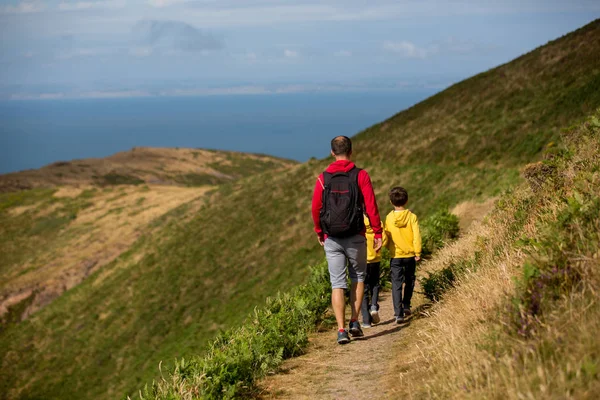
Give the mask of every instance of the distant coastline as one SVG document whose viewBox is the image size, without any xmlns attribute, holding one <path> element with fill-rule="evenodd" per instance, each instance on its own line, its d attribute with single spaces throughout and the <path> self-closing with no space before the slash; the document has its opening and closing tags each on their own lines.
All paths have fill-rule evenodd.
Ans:
<svg viewBox="0 0 600 400">
<path fill-rule="evenodd" d="M 81 99 L 63 98 L 59 101 L 0 101 L 0 174 L 41 167 L 54 162 L 84 158 L 103 157 L 138 146 L 204 148 L 265 154 L 300 161 L 327 156 L 323 151 L 331 137 L 341 134 L 352 135 L 436 93 L 437 88 L 406 90 L 387 90 L 332 92 L 247 93 L 226 95 L 184 96 L 101 97 Z"/>
<path fill-rule="evenodd" d="M 134 88 L 99 90 L 93 89 L 81 89 L 65 87 L 59 87 L 41 91 L 34 87 L 30 88 L 25 87 L 17 90 L 6 88 L 0 88 L 0 101 L 60 100 L 87 99 L 147 98 L 152 97 L 197 97 L 218 96 L 300 94 L 334 94 L 339 93 L 410 92 L 426 90 L 433 90 L 440 91 L 451 85 L 453 81 L 414 82 L 399 82 L 375 85 L 347 84 L 295 84 L 273 85 L 247 85 L 204 87 L 185 86 L 169 88 Z"/>
</svg>

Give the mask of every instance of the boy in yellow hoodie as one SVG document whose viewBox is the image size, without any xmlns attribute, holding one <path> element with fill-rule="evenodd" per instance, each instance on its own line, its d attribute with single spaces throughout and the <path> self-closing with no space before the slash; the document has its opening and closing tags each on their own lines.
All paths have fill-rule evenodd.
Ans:
<svg viewBox="0 0 600 400">
<path fill-rule="evenodd" d="M 378 298 L 380 287 L 380 270 L 381 252 L 379 248 L 376 252 L 374 248 L 374 233 L 367 215 L 364 215 L 365 233 L 367 241 L 367 269 L 365 281 L 364 295 L 361 307 L 361 312 L 363 321 L 360 327 L 367 328 L 371 328 L 373 323 L 380 323 Z M 384 247 L 387 239 L 383 235 L 383 245 Z"/>
<path fill-rule="evenodd" d="M 391 270 L 392 294 L 396 323 L 404 322 L 404 315 L 411 315 L 410 306 L 416 278 L 416 262 L 420 260 L 421 250 L 421 239 L 417 216 L 405 208 L 408 202 L 408 193 L 403 187 L 393 187 L 388 194 L 394 209 L 387 216 L 385 220 L 385 228 L 384 232 L 387 237 L 387 244 L 391 257 L 390 266 Z"/>
</svg>

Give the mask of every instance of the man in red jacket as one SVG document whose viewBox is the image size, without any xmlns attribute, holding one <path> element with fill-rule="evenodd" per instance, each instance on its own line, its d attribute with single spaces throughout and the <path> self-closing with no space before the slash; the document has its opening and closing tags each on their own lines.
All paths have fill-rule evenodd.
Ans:
<svg viewBox="0 0 600 400">
<path fill-rule="evenodd" d="M 367 216 L 374 232 L 374 248 L 379 251 L 382 241 L 382 228 L 374 191 L 368 173 L 364 170 L 358 169 L 350 159 L 352 152 L 352 142 L 347 136 L 337 136 L 331 142 L 331 153 L 335 160 L 317 179 L 312 200 L 312 216 L 319 243 L 324 246 L 332 287 L 332 305 L 338 326 L 338 343 L 343 344 L 348 343 L 350 339 L 345 328 L 345 306 L 344 291 L 347 287 L 346 280 L 346 267 L 351 280 L 351 308 L 352 312 L 349 329 L 353 337 L 363 336 L 358 317 L 364 291 L 364 282 L 366 273 L 367 259 L 364 219 L 362 219 L 359 227 L 350 222 L 353 228 L 346 232 L 326 226 L 332 218 L 339 218 L 339 214 L 345 212 L 342 206 L 332 214 L 327 212 L 326 207 L 332 208 L 346 203 L 338 198 L 351 194 L 357 185 L 360 193 L 358 209 L 361 219 L 363 210 Z"/>
</svg>

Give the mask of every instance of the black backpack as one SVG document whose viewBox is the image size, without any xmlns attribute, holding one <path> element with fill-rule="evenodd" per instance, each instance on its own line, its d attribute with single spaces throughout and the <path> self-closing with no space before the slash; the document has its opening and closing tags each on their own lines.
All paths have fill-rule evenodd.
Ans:
<svg viewBox="0 0 600 400">
<path fill-rule="evenodd" d="M 358 183 L 359 168 L 355 167 L 348 172 L 340 172 L 332 174 L 327 172 L 323 172 L 323 190 L 322 207 L 320 213 L 320 221 L 323 232 L 329 236 L 334 237 L 347 237 L 360 233 L 364 228 L 363 205 L 364 201 Z"/>
</svg>

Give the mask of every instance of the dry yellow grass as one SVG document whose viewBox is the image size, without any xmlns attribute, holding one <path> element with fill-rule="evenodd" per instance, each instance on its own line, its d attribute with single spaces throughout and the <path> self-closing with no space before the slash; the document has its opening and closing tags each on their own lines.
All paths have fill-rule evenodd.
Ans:
<svg viewBox="0 0 600 400">
<path fill-rule="evenodd" d="M 399 389 L 390 397 L 456 399 L 594 399 L 600 397 L 600 341 L 598 335 L 600 328 L 600 249 L 600 220 L 597 216 L 599 175 L 598 158 L 600 151 L 596 118 L 581 130 L 589 136 L 565 133 L 571 154 L 558 163 L 547 162 L 541 174 L 534 171 L 529 179 L 531 187 L 521 187 L 511 194 L 508 203 L 496 210 L 486 223 L 476 226 L 458 241 L 442 250 L 423 270 L 430 272 L 461 263 L 468 266 L 455 285 L 428 313 L 429 318 L 423 319 L 414 341 L 399 343 L 396 347 L 396 360 L 389 369 L 390 384 L 400 381 Z M 517 331 L 514 320 L 515 306 L 511 305 L 510 298 L 522 300 L 520 292 L 544 302 L 543 311 L 531 314 L 535 320 L 529 331 Z M 545 266 L 531 292 L 522 292 L 522 286 L 515 286 L 515 278 L 523 279 L 525 263 Z M 557 289 L 544 277 L 550 270 L 577 275 L 575 287 L 561 286 Z M 535 297 L 535 293 L 547 293 L 542 297 Z M 527 244 L 527 238 L 533 238 L 533 244 Z"/>
<path fill-rule="evenodd" d="M 451 213 L 459 217 L 460 232 L 466 232 L 471 226 L 475 222 L 482 220 L 484 216 L 490 212 L 493 208 L 497 197 L 493 197 L 482 202 L 468 201 L 462 202 L 456 205 L 451 211 Z"/>
</svg>

